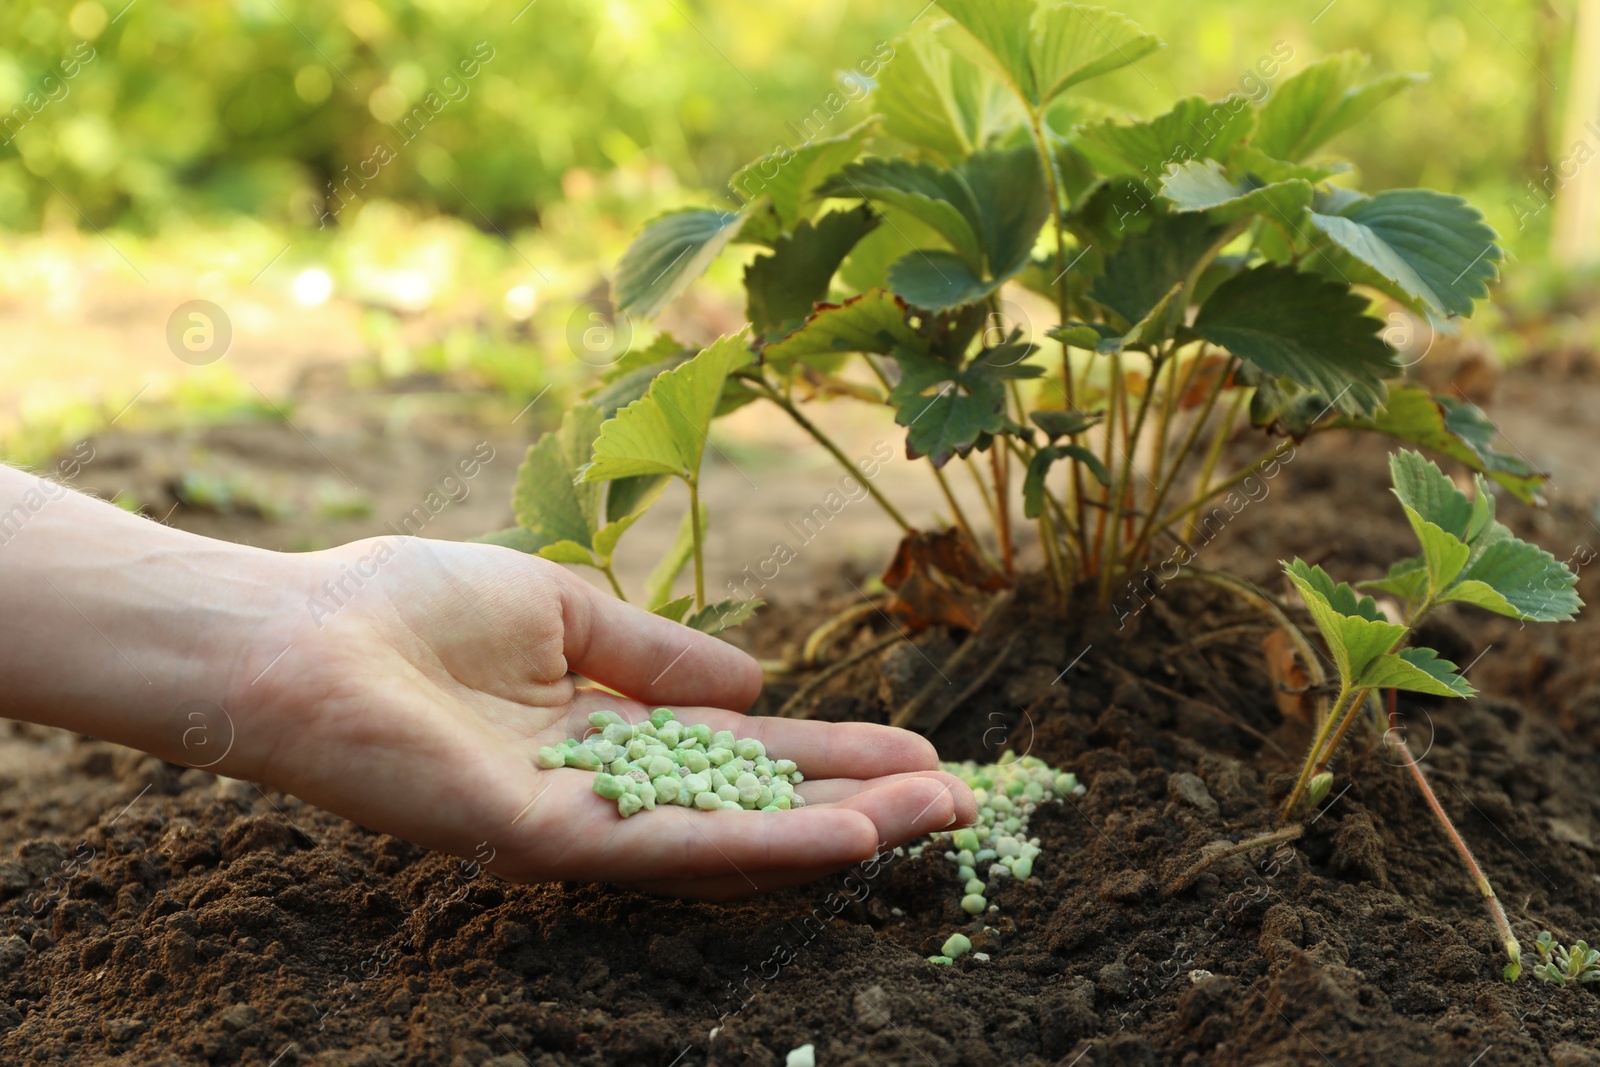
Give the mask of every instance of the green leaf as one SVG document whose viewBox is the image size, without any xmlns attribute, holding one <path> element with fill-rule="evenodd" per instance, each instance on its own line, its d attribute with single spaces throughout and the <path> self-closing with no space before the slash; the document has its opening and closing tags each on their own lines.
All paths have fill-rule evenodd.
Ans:
<svg viewBox="0 0 1600 1067">
<path fill-rule="evenodd" d="M 1331 56 L 1312 64 L 1283 83 L 1262 107 L 1253 145 L 1270 156 L 1293 162 L 1300 161 L 1342 131 L 1354 125 L 1386 100 L 1423 78 L 1412 74 L 1390 74 L 1358 86 L 1355 81 L 1366 65 L 1366 57 L 1351 50 Z"/>
<path fill-rule="evenodd" d="M 977 152 L 949 170 L 905 160 L 868 159 L 852 164 L 823 187 L 828 195 L 868 199 L 908 213 L 930 227 L 950 244 L 954 254 L 933 250 L 909 252 L 890 269 L 890 286 L 917 306 L 941 309 L 979 300 L 1024 266 L 1049 209 L 1042 168 L 1032 148 L 1025 144 L 1014 149 Z"/>
<path fill-rule="evenodd" d="M 1098 352 L 1106 341 L 1114 342 L 1120 345 L 1122 334 L 1116 328 L 1104 323 L 1087 323 L 1070 322 L 1050 328 L 1046 332 L 1048 336 L 1070 346 Z"/>
<path fill-rule="evenodd" d="M 1407 631 L 1403 626 L 1382 621 L 1371 598 L 1359 598 L 1347 584 L 1340 583 L 1336 586 L 1321 567 L 1312 567 L 1297 559 L 1286 567 L 1286 573 L 1308 607 L 1334 658 L 1341 678 L 1352 683 L 1378 658 L 1386 654 Z"/>
<path fill-rule="evenodd" d="M 1369 664 L 1353 682 L 1361 689 L 1395 689 L 1447 697 L 1468 698 L 1476 695 L 1476 691 L 1458 672 L 1455 663 L 1439 658 L 1435 650 L 1424 648 L 1406 648 L 1397 653 L 1380 656 Z"/>
<path fill-rule="evenodd" d="M 869 206 L 862 205 L 850 210 L 830 212 L 815 223 L 802 220 L 790 235 L 777 238 L 771 254 L 756 257 L 745 269 L 745 283 L 748 299 L 747 315 L 758 335 L 787 335 L 811 314 L 814 304 L 827 298 L 832 278 L 843 260 L 858 241 L 877 225 L 877 217 Z"/>
<path fill-rule="evenodd" d="M 966 32 L 952 35 L 951 44 L 985 62 L 1008 82 L 1021 97 L 1038 109 L 1072 86 L 1131 64 L 1162 46 L 1162 42 L 1119 13 L 1070 3 L 1039 5 L 1033 0 L 941 0 L 940 5 Z"/>
<path fill-rule="evenodd" d="M 671 594 L 674 583 L 692 557 L 693 545 L 693 515 L 686 511 L 681 522 L 673 543 L 650 573 L 646 581 L 646 609 L 655 611 L 672 599 Z M 709 526 L 709 512 L 705 505 L 700 506 L 702 529 Z"/>
<path fill-rule="evenodd" d="M 1045 104 L 1072 86 L 1132 64 L 1165 46 L 1163 41 L 1121 14 L 1101 8 L 1081 6 L 1073 2 L 1041 5 L 1035 13 L 1031 57 L 1037 102 Z"/>
<path fill-rule="evenodd" d="M 1251 215 L 1259 215 L 1292 233 L 1299 229 L 1301 217 L 1311 205 L 1313 189 L 1310 183 L 1301 179 L 1293 179 L 1264 185 L 1248 177 L 1240 181 L 1230 179 L 1221 164 L 1213 160 L 1189 162 L 1172 168 L 1161 179 L 1162 192 L 1179 213 L 1204 211 L 1213 222 L 1226 223 Z"/>
<path fill-rule="evenodd" d="M 651 609 L 654 614 L 667 618 L 675 622 L 682 622 L 689 610 L 693 606 L 694 596 L 690 594 L 672 600 Z"/>
<path fill-rule="evenodd" d="M 691 481 L 697 479 L 706 436 L 728 375 L 753 358 L 741 337 L 733 335 L 722 338 L 687 362 L 658 376 L 644 397 L 628 405 L 602 426 L 594 448 L 594 459 L 582 474 L 587 483 L 643 475 L 671 475 Z"/>
<path fill-rule="evenodd" d="M 1518 457 L 1495 450 L 1498 430 L 1477 406 L 1449 397 L 1434 397 L 1420 386 L 1403 385 L 1391 388 L 1385 407 L 1370 417 L 1342 419 L 1337 425 L 1372 430 L 1437 451 L 1492 479 L 1525 503 L 1540 503 L 1541 490 L 1548 478 Z"/>
<path fill-rule="evenodd" d="M 534 531 L 522 526 L 517 526 L 470 539 L 474 543 L 492 544 L 530 554 L 536 554 L 550 542 Z"/>
<path fill-rule="evenodd" d="M 594 535 L 592 545 L 595 556 L 603 567 L 609 567 L 614 557 L 617 544 L 622 534 L 642 516 L 643 512 L 639 511 L 604 525 Z"/>
<path fill-rule="evenodd" d="M 907 444 L 911 454 L 929 456 L 935 467 L 942 467 L 954 453 L 968 451 L 982 433 L 999 434 L 1005 426 L 1004 407 L 1006 393 L 1002 377 L 979 361 L 960 368 L 939 359 L 903 350 L 895 355 L 903 373 L 900 381 L 890 393 L 890 403 L 897 407 L 895 421 L 908 429 Z"/>
<path fill-rule="evenodd" d="M 1436 596 L 1452 584 L 1466 566 L 1472 551 L 1465 542 L 1434 523 L 1427 520 L 1411 507 L 1403 505 L 1408 519 L 1423 549 L 1422 557 L 1427 573 L 1426 595 Z"/>
<path fill-rule="evenodd" d="M 1421 557 L 1412 557 L 1393 564 L 1383 579 L 1371 580 L 1360 583 L 1361 588 L 1389 593 L 1408 605 L 1419 603 L 1427 591 L 1429 576 L 1426 561 Z"/>
<path fill-rule="evenodd" d="M 561 540 L 541 548 L 537 553 L 540 557 L 554 562 L 566 564 L 579 564 L 594 567 L 600 566 L 594 555 L 588 547 L 573 540 Z"/>
<path fill-rule="evenodd" d="M 1024 479 L 1023 491 L 1025 516 L 1030 519 L 1037 518 L 1043 510 L 1044 504 L 1045 481 L 1051 466 L 1060 459 L 1071 458 L 1084 464 L 1102 485 L 1109 486 L 1111 478 L 1102 461 L 1085 447 L 1071 444 L 1061 445 L 1052 444 L 1040 448 L 1029 462 Z"/>
<path fill-rule="evenodd" d="M 1399 373 L 1392 352 L 1379 336 L 1383 322 L 1364 313 L 1368 303 L 1345 287 L 1277 264 L 1265 264 L 1244 272 L 1221 284 L 1200 310 L 1193 327 L 1195 334 L 1272 374 L 1285 376 L 1330 398 L 1330 406 L 1350 414 L 1372 415 L 1383 403 L 1386 393 L 1383 379 Z"/>
<path fill-rule="evenodd" d="M 726 600 L 711 604 L 683 620 L 684 625 L 701 632 L 713 635 L 719 634 L 750 619 L 759 608 L 765 605 L 765 601 L 758 598 Z"/>
<path fill-rule="evenodd" d="M 926 149 L 953 163 L 986 146 L 997 132 L 1020 124 L 1022 110 L 1010 93 L 985 70 L 954 54 L 939 39 L 930 19 L 895 42 L 895 58 L 881 70 L 874 102 L 888 133 L 916 147 Z"/>
<path fill-rule="evenodd" d="M 1446 316 L 1471 316 L 1474 300 L 1488 296 L 1488 283 L 1498 276 L 1498 263 L 1504 258 L 1495 231 L 1484 222 L 1482 214 L 1461 197 L 1426 189 L 1401 189 L 1352 200 L 1333 214 L 1310 212 L 1310 224 L 1333 242 L 1337 250 L 1318 264 L 1318 268 L 1350 281 L 1375 284 L 1421 311 Z"/>
<path fill-rule="evenodd" d="M 839 305 L 820 305 L 800 328 L 781 341 L 767 346 L 762 353 L 763 361 L 783 373 L 796 362 L 812 364 L 820 359 L 854 352 L 888 354 L 901 347 L 917 350 L 925 347 L 925 343 L 907 321 L 911 310 L 903 299 L 885 290 L 875 289 L 852 298 Z"/>
<path fill-rule="evenodd" d="M 1193 160 L 1222 159 L 1255 128 L 1256 112 L 1241 96 L 1211 103 L 1199 95 L 1181 99 L 1171 111 L 1150 120 L 1133 123 L 1109 120 L 1085 126 L 1072 135 L 1072 143 L 1103 176 L 1126 175 L 1139 177 L 1153 188 L 1168 166 Z"/>
<path fill-rule="evenodd" d="M 911 251 L 890 267 L 888 277 L 890 289 L 909 304 L 932 311 L 942 311 L 975 303 L 991 294 L 1002 283 L 982 280 L 961 257 L 952 252 L 935 249 Z"/>
<path fill-rule="evenodd" d="M 1226 231 L 1201 215 L 1160 216 L 1145 232 L 1130 234 L 1106 260 L 1104 273 L 1095 279 L 1089 293 L 1090 298 L 1121 315 L 1130 325 L 1141 322 L 1179 285 L 1210 252 Z"/>
<path fill-rule="evenodd" d="M 738 233 L 749 214 L 743 211 L 738 213 L 701 209 L 690 209 L 664 215 L 649 223 L 624 254 L 617 268 L 614 293 L 619 312 L 644 318 L 653 317 L 705 270 L 721 251 Z"/>
<path fill-rule="evenodd" d="M 606 518 L 609 523 L 614 523 L 633 515 L 642 513 L 654 504 L 664 490 L 669 479 L 663 475 L 648 475 L 611 480 L 608 485 L 606 503 Z"/>
<path fill-rule="evenodd" d="M 1584 605 L 1576 590 L 1577 574 L 1547 551 L 1513 536 L 1489 543 L 1461 575 L 1459 584 L 1441 599 L 1466 602 L 1500 614 L 1529 621 L 1546 622 L 1571 620 Z"/>
<path fill-rule="evenodd" d="M 660 337 L 642 352 L 626 354 L 616 367 L 608 368 L 603 377 L 606 384 L 589 395 L 588 401 L 600 411 L 603 417 L 609 419 L 622 407 L 643 396 L 657 375 L 685 362 L 694 355 L 694 348 L 680 345 L 669 337 L 664 345 Z"/>
<path fill-rule="evenodd" d="M 975 153 L 959 167 L 976 204 L 978 229 L 990 278 L 998 282 L 1015 274 L 1026 264 L 1040 230 L 1049 217 L 1048 193 L 1039 157 L 1031 145 L 1026 144 L 1007 150 L 992 150 Z"/>
<path fill-rule="evenodd" d="M 1474 504 L 1437 465 L 1417 452 L 1402 449 L 1392 454 L 1389 459 L 1394 494 L 1410 514 L 1414 513 L 1457 538 L 1466 540 L 1474 523 Z"/>
<path fill-rule="evenodd" d="M 1316 164 L 1293 163 L 1271 157 L 1253 145 L 1246 144 L 1237 146 L 1228 154 L 1228 165 L 1235 170 L 1252 176 L 1261 182 L 1267 184 L 1297 179 L 1316 185 L 1335 175 L 1349 172 L 1353 168 L 1347 163 L 1339 162 Z"/>
<path fill-rule="evenodd" d="M 939 233 L 975 271 L 982 267 L 983 251 L 978 230 L 979 211 L 971 190 L 959 171 L 904 159 L 869 158 L 852 163 L 824 183 L 820 190 L 821 195 L 843 198 L 866 199 L 893 207 L 912 215 Z"/>
<path fill-rule="evenodd" d="M 1535 621 L 1562 621 L 1572 618 L 1583 605 L 1575 590 L 1577 576 L 1563 563 L 1539 547 L 1515 537 L 1508 528 L 1494 519 L 1493 502 L 1486 484 L 1480 478 L 1477 498 L 1470 499 L 1431 461 L 1415 452 L 1401 450 L 1389 457 L 1395 493 L 1410 516 L 1414 514 L 1467 544 L 1471 556 L 1453 583 L 1438 587 L 1435 598 L 1440 602 L 1466 602 L 1509 617 Z"/>
<path fill-rule="evenodd" d="M 730 179 L 729 188 L 746 203 L 764 195 L 769 198 L 782 232 L 792 231 L 800 221 L 809 217 L 821 199 L 816 192 L 821 183 L 859 155 L 862 146 L 874 126 L 869 120 L 836 137 L 809 141 L 796 149 L 783 148 L 778 152 L 754 161 L 741 169 Z"/>
<path fill-rule="evenodd" d="M 598 524 L 604 486 L 575 484 L 579 469 L 589 460 L 593 444 L 599 433 L 602 420 L 599 410 L 589 404 L 578 404 L 566 412 L 558 430 L 546 433 L 530 448 L 518 471 L 511 504 L 519 525 L 533 531 L 547 545 L 572 541 L 587 551 Z"/>
<path fill-rule="evenodd" d="M 1029 413 L 1029 419 L 1043 431 L 1048 439 L 1053 442 L 1063 437 L 1074 436 L 1087 430 L 1100 422 L 1103 416 L 1099 414 L 1088 414 L 1075 409 L 1071 410 L 1034 410 Z"/>
</svg>

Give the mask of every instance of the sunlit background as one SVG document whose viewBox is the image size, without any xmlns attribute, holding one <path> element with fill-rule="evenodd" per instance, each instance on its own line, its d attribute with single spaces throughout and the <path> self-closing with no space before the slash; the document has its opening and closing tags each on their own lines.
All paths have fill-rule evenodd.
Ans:
<svg viewBox="0 0 1600 1067">
<path fill-rule="evenodd" d="M 860 65 L 914 21 L 939 12 L 901 0 L 492 0 L 87 0 L 8 6 L 0 30 L 0 450 L 9 461 L 42 465 L 78 436 L 107 428 L 155 434 L 180 426 L 287 417 L 306 409 L 307 382 L 336 367 L 341 389 L 386 395 L 381 415 L 393 432 L 397 397 L 445 393 L 491 397 L 514 414 L 550 388 L 569 396 L 595 376 L 573 347 L 618 255 L 641 223 L 671 205 L 727 202 L 726 179 L 750 158 L 847 128 L 870 112 Z M 1184 93 L 1258 92 L 1262 58 L 1288 55 L 1278 79 L 1346 48 L 1369 53 L 1373 72 L 1416 71 L 1426 80 L 1335 143 L 1365 189 L 1425 185 L 1469 196 L 1503 235 L 1510 257 L 1498 302 L 1472 325 L 1482 344 L 1507 361 L 1554 349 L 1588 352 L 1600 331 L 1572 246 L 1551 252 L 1559 211 L 1534 192 L 1569 162 L 1578 136 L 1600 149 L 1600 115 L 1583 114 L 1593 72 L 1575 68 L 1574 0 L 1498 4 L 1148 0 L 1128 12 L 1169 43 L 1160 53 L 1086 87 L 1082 113 L 1153 115 Z M 702 340 L 742 322 L 731 259 L 668 316 L 673 329 Z M 193 299 L 223 307 L 233 333 L 224 359 L 174 360 L 168 333 L 173 309 Z M 178 502 L 219 507 L 244 491 L 180 470 Z M 359 515 L 361 490 L 335 481 L 316 506 Z M 518 432 L 546 426 L 560 405 L 536 408 Z M 118 502 L 148 509 L 160 503 L 132 493 Z"/>
</svg>

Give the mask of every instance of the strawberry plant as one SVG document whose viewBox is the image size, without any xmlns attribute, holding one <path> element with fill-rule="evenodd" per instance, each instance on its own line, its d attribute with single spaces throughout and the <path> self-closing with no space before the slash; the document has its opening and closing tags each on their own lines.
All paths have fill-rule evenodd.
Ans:
<svg viewBox="0 0 1600 1067">
<path fill-rule="evenodd" d="M 626 364 L 614 375 L 614 386 L 567 410 L 558 430 L 544 435 L 532 446 L 519 470 L 512 504 L 519 526 L 481 539 L 534 553 L 557 562 L 589 566 L 603 571 L 618 596 L 627 600 L 612 563 L 621 536 L 649 509 L 672 478 L 685 484 L 691 503 L 678 539 L 647 580 L 646 603 L 651 610 L 713 634 L 748 617 L 760 602 L 744 600 L 708 605 L 705 594 L 703 541 L 707 515 L 699 500 L 700 468 L 710 422 L 719 409 L 730 374 L 750 360 L 750 353 L 738 338 L 726 338 L 659 374 L 651 363 L 642 378 Z M 673 582 L 692 559 L 696 594 L 673 599 Z"/>
<path fill-rule="evenodd" d="M 650 579 L 646 606 L 713 632 L 747 615 L 756 601 L 706 602 L 698 471 L 712 420 L 748 403 L 774 405 L 855 475 L 853 462 L 806 412 L 834 400 L 889 409 L 948 504 L 948 528 L 924 533 L 892 502 L 895 487 L 861 484 L 905 536 L 883 579 L 908 622 L 982 628 L 1016 580 L 1017 525 L 1031 521 L 1063 609 L 1086 596 L 1109 608 L 1119 584 L 1133 587 L 1159 555 L 1182 571 L 1195 560 L 1195 532 L 1243 508 L 1293 455 L 1291 443 L 1336 430 L 1366 430 L 1425 447 L 1477 473 L 1471 500 L 1416 452 L 1394 457 L 1395 488 L 1424 550 L 1374 586 L 1404 605 L 1399 623 L 1381 617 L 1373 600 L 1298 561 L 1287 568 L 1339 665 L 1339 695 L 1325 712 L 1285 811 L 1291 818 L 1328 791 L 1331 760 L 1372 692 L 1403 689 L 1464 698 L 1472 688 L 1431 650 L 1405 647 L 1414 627 L 1439 605 L 1458 601 L 1530 621 L 1567 618 L 1579 607 L 1570 571 L 1496 522 L 1490 484 L 1526 502 L 1536 502 L 1545 476 L 1493 447 L 1497 431 L 1475 406 L 1410 384 L 1376 307 L 1390 301 L 1431 332 L 1448 332 L 1484 298 L 1503 258 L 1495 233 L 1465 199 L 1424 188 L 1362 192 L 1326 145 L 1416 80 L 1401 73 L 1365 79 L 1360 55 L 1345 52 L 1308 65 L 1266 94 L 1184 98 L 1153 119 L 1107 116 L 1076 90 L 1157 50 L 1163 43 L 1124 16 L 1099 8 L 1034 0 L 938 0 L 939 11 L 898 41 L 873 90 L 874 116 L 853 129 L 751 162 L 729 180 L 735 207 L 676 210 L 650 223 L 622 257 L 612 289 L 619 315 L 652 318 L 734 243 L 750 247 L 743 275 L 748 331 L 695 352 L 665 334 L 608 369 L 594 395 L 530 450 L 515 496 L 519 526 L 494 538 L 549 557 L 598 567 L 610 577 L 618 539 L 673 478 L 685 483 L 690 505 L 679 541 Z M 1406 762 L 1488 899 L 1517 974 L 1521 950 L 1490 887 L 1413 760 Z M 950 487 L 952 469 L 975 480 L 990 526 L 979 531 Z M 1235 463 L 1228 446 L 1245 430 L 1274 439 L 1256 457 Z M 696 594 L 672 600 L 673 578 L 692 559 Z M 1050 308 L 1040 330 L 1016 307 Z M 1304 830 L 1291 825 L 1261 840 L 1288 841 Z M 891 720 L 910 723 L 915 699 Z"/>
<path fill-rule="evenodd" d="M 756 249 L 743 272 L 749 336 L 722 340 L 697 357 L 666 335 L 612 367 L 593 403 L 603 416 L 628 403 L 602 431 L 587 414 L 535 449 L 517 508 L 527 547 L 608 570 L 616 538 L 668 476 L 683 479 L 692 497 L 708 420 L 748 402 L 774 404 L 853 471 L 849 458 L 803 411 L 832 398 L 889 408 L 942 490 L 953 525 L 984 591 L 1013 580 L 1018 524 L 1035 523 L 1045 563 L 1064 599 L 1091 584 L 1104 604 L 1171 542 L 1187 562 L 1190 530 L 1277 471 L 1290 453 L 1281 441 L 1245 463 L 1229 464 L 1225 446 L 1244 425 L 1297 440 L 1339 428 L 1375 430 L 1440 451 L 1531 501 L 1543 480 L 1524 463 L 1493 451 L 1494 430 L 1475 407 L 1395 381 L 1402 368 L 1372 301 L 1390 299 L 1436 330 L 1448 330 L 1484 296 L 1503 256 L 1492 230 L 1464 199 L 1423 188 L 1360 193 L 1325 144 L 1412 82 L 1406 74 L 1363 80 L 1360 56 L 1343 53 L 1310 65 L 1260 99 L 1186 97 L 1152 120 L 1100 116 L 1075 92 L 1083 83 L 1137 61 L 1163 44 L 1127 18 L 1102 9 L 1022 0 L 949 0 L 897 44 L 874 89 L 875 116 L 854 129 L 752 162 L 730 180 L 738 208 L 677 210 L 650 223 L 619 263 L 613 291 L 619 313 L 641 320 L 659 312 L 732 243 Z M 991 526 L 980 532 L 950 489 L 949 471 L 962 466 L 977 480 Z M 1007 317 L 1016 300 L 1048 301 L 1056 320 L 1035 333 Z M 908 537 L 917 531 L 882 486 L 866 489 Z M 691 507 L 685 558 L 697 558 L 701 516 Z M 601 524 L 596 480 L 614 479 Z M 553 483 L 582 469 L 582 488 Z M 708 612 L 700 582 L 693 607 Z"/>
<path fill-rule="evenodd" d="M 1431 611 L 1447 603 L 1464 603 L 1527 622 L 1569 621 L 1583 604 L 1575 590 L 1577 575 L 1548 552 L 1518 538 L 1495 518 L 1494 496 L 1481 476 L 1470 499 L 1434 464 L 1415 452 L 1402 450 L 1391 456 L 1392 487 L 1422 548 L 1421 555 L 1396 563 L 1384 578 L 1364 585 L 1394 598 L 1400 603 L 1400 622 L 1385 619 L 1372 597 L 1359 595 L 1348 584 L 1335 582 L 1323 569 L 1297 560 L 1286 566 L 1286 574 L 1311 613 L 1339 672 L 1338 695 L 1322 721 L 1283 811 L 1291 817 L 1325 794 L 1332 780 L 1328 767 L 1367 695 L 1379 690 L 1400 690 L 1453 698 L 1473 697 L 1475 691 L 1451 663 L 1429 648 L 1407 647 L 1410 636 Z M 1401 741 L 1390 744 L 1404 762 L 1469 869 L 1489 907 L 1510 958 L 1505 977 L 1513 980 L 1520 972 L 1520 947 L 1491 885 L 1433 793 L 1420 767 Z"/>
</svg>

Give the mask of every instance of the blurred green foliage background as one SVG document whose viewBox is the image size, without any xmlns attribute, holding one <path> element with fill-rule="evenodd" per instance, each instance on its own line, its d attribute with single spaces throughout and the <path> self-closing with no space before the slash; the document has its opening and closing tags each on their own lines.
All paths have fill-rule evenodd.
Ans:
<svg viewBox="0 0 1600 1067">
<path fill-rule="evenodd" d="M 134 0 L 54 0 L 8 6 L 0 36 L 0 227 L 29 231 L 59 212 L 69 222 L 157 231 L 181 219 L 245 214 L 288 227 L 343 219 L 342 202 L 388 198 L 507 230 L 536 223 L 563 197 L 589 188 L 596 173 L 660 163 L 684 185 L 717 188 L 744 161 L 800 139 L 793 127 L 842 85 L 837 78 L 925 13 L 923 0 L 447 0 Z M 1361 167 L 1366 188 L 1424 184 L 1469 195 L 1486 210 L 1517 252 L 1528 253 L 1506 201 L 1553 156 L 1572 24 L 1565 4 L 1523 0 L 1481 5 L 1422 0 L 1402 5 L 1365 0 L 1291 2 L 1146 0 L 1127 11 L 1170 44 L 1134 69 L 1092 83 L 1093 106 L 1119 113 L 1154 114 L 1183 92 L 1225 95 L 1281 40 L 1295 51 L 1289 73 L 1318 57 L 1350 47 L 1371 53 L 1374 71 L 1423 71 L 1430 79 L 1336 147 Z M 866 109 L 846 93 L 841 126 Z"/>
<path fill-rule="evenodd" d="M 941 17 L 927 0 L 198 0 L 9 0 L 0 11 L 0 312 L 9 338 L 0 359 L 0 456 L 38 457 L 114 418 L 135 393 L 144 398 L 125 426 L 162 401 L 227 417 L 263 398 L 228 362 L 198 369 L 170 360 L 160 329 L 169 307 L 199 295 L 226 305 L 245 338 L 284 364 L 356 351 L 373 381 L 423 372 L 453 374 L 510 399 L 578 388 L 596 373 L 580 344 L 618 256 L 650 216 L 691 203 L 732 205 L 727 179 L 748 160 L 850 127 L 871 113 L 866 72 L 916 20 Z M 1529 188 L 1572 149 L 1562 141 L 1576 5 L 1598 0 L 1503 0 L 1495 5 L 1419 0 L 1403 5 L 1367 0 L 1148 0 L 1120 7 L 1168 44 L 1136 65 L 1076 89 L 1066 117 L 1154 116 L 1183 95 L 1261 94 L 1318 59 L 1351 48 L 1371 55 L 1371 72 L 1414 71 L 1427 78 L 1328 147 L 1356 164 L 1355 182 L 1367 190 L 1422 185 L 1465 195 L 1486 212 L 1510 254 L 1505 283 L 1476 323 L 1508 357 L 1555 348 L 1592 351 L 1596 335 L 1593 290 L 1547 267 L 1552 218 Z M 738 257 L 728 257 L 659 324 L 691 339 L 709 339 L 742 323 Z"/>
</svg>

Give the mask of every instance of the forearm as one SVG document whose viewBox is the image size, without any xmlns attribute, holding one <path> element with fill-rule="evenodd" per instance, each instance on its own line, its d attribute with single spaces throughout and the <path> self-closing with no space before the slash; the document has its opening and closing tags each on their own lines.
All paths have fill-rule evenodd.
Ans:
<svg viewBox="0 0 1600 1067">
<path fill-rule="evenodd" d="M 195 713 L 222 706 L 250 664 L 243 662 L 256 634 L 282 611 L 281 558 L 276 554 L 198 537 L 131 515 L 109 504 L 0 465 L 0 715 L 68 729 L 134 746 L 178 762 L 205 763 L 220 753 L 232 730 L 220 713 L 196 719 Z M 192 732 L 198 726 L 212 732 L 209 736 Z"/>
</svg>

